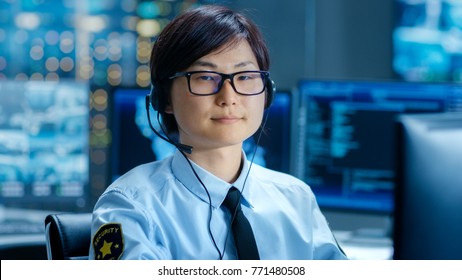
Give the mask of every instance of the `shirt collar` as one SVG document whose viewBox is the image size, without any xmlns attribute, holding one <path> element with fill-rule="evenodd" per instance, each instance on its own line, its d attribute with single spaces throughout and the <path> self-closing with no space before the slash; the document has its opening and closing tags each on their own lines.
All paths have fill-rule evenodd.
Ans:
<svg viewBox="0 0 462 280">
<path fill-rule="evenodd" d="M 190 165 L 185 157 L 181 152 L 177 151 L 173 154 L 172 167 L 172 171 L 175 177 L 190 191 L 202 200 L 209 204 L 209 198 L 204 187 L 205 186 L 210 196 L 211 205 L 216 208 L 220 206 L 224 200 L 227 194 L 229 189 L 233 186 L 242 192 L 243 191 L 241 203 L 245 203 L 251 207 L 249 200 L 249 180 L 247 180 L 247 176 L 250 165 L 246 157 L 244 152 L 242 152 L 243 167 L 239 176 L 235 182 L 231 184 L 217 177 L 190 160 L 189 161 L 204 185 L 202 185 L 192 170 Z"/>
</svg>

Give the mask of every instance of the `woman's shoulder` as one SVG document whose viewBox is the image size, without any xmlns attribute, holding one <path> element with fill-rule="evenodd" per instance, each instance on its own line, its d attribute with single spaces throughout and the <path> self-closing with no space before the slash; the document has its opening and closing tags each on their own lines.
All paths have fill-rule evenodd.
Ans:
<svg viewBox="0 0 462 280">
<path fill-rule="evenodd" d="M 280 199 L 286 199 L 298 205 L 303 205 L 307 206 L 312 204 L 307 202 L 314 202 L 315 198 L 311 188 L 308 184 L 293 175 L 273 170 L 257 165 L 251 168 L 253 169 L 252 176 L 252 185 L 261 192 L 270 193 L 273 195 L 282 195 Z M 299 204 L 295 203 L 299 200 Z"/>
<path fill-rule="evenodd" d="M 139 165 L 133 168 L 112 182 L 106 190 L 105 193 L 117 192 L 126 196 L 135 197 L 146 192 L 157 192 L 162 189 L 166 182 L 172 178 L 171 165 L 171 158 L 167 158 L 160 161 L 155 161 Z"/>
<path fill-rule="evenodd" d="M 273 170 L 256 164 L 254 164 L 253 168 L 252 166 L 254 176 L 260 181 L 276 185 L 283 186 L 299 186 L 303 188 L 309 188 L 307 184 L 303 181 L 291 174 Z"/>
</svg>

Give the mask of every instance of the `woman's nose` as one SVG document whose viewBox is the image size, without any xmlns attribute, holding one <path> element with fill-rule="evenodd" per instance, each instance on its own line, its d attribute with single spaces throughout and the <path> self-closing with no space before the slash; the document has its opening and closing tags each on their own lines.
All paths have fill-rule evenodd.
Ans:
<svg viewBox="0 0 462 280">
<path fill-rule="evenodd" d="M 217 101 L 220 106 L 231 105 L 235 105 L 237 101 L 237 95 L 238 95 L 234 89 L 229 79 L 226 79 L 223 83 L 223 84 L 220 90 L 217 94 Z"/>
</svg>

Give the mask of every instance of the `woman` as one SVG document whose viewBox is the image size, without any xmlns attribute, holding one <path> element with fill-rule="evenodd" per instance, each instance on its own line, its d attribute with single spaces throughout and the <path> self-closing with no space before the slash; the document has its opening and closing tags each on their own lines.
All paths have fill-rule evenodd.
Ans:
<svg viewBox="0 0 462 280">
<path fill-rule="evenodd" d="M 345 255 L 337 244 L 308 186 L 294 177 L 264 168 L 247 159 L 242 149 L 243 141 L 252 136 L 262 124 L 265 111 L 271 104 L 273 88 L 269 75 L 269 54 L 260 31 L 248 18 L 227 8 L 219 6 L 204 6 L 184 13 L 168 24 L 158 37 L 152 49 L 151 68 L 153 89 L 147 100 L 160 114 L 164 133 L 179 136 L 163 138 L 177 147 L 175 154 L 167 159 L 138 166 L 114 182 L 100 198 L 95 207 L 93 218 L 90 258 L 101 259 L 296 259 L 346 259 Z M 235 227 L 245 215 L 251 229 L 244 246 Z M 236 199 L 232 204 L 226 199 L 234 195 Z M 238 210 L 231 207 L 239 205 Z"/>
</svg>

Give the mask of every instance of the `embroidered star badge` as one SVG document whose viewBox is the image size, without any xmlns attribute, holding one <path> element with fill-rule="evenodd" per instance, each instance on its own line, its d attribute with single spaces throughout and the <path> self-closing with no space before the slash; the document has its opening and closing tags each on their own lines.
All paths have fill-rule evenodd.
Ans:
<svg viewBox="0 0 462 280">
<path fill-rule="evenodd" d="M 92 244 L 95 254 L 95 258 L 99 260 L 119 259 L 123 253 L 124 247 L 123 237 L 122 232 L 122 228 L 121 224 L 117 223 L 108 223 L 101 226 L 98 230 L 93 237 Z"/>
</svg>

